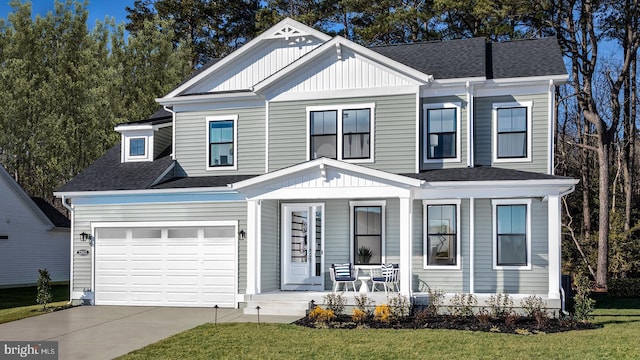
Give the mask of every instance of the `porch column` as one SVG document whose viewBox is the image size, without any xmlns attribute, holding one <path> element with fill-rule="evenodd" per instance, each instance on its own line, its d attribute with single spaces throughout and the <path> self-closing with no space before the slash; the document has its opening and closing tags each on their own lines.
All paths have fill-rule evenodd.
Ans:
<svg viewBox="0 0 640 360">
<path fill-rule="evenodd" d="M 549 267 L 548 265 L 549 286 L 548 295 L 549 299 L 559 299 L 560 295 L 561 261 L 561 218 L 560 195 L 548 196 L 548 241 Z"/>
<path fill-rule="evenodd" d="M 247 200 L 247 218 L 246 241 L 247 265 L 247 283 L 246 294 L 256 294 L 260 293 L 261 273 L 260 274 L 261 264 L 261 230 L 261 200 Z"/>
<path fill-rule="evenodd" d="M 400 215 L 399 220 L 400 262 L 399 266 L 400 278 L 400 293 L 406 296 L 411 296 L 412 262 L 412 203 L 411 198 L 400 198 L 399 201 Z"/>
</svg>

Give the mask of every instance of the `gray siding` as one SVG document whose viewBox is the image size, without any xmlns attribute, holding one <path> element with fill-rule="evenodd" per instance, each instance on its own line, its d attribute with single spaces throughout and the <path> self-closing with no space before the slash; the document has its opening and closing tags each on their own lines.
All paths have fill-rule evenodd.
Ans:
<svg viewBox="0 0 640 360">
<path fill-rule="evenodd" d="M 307 106 L 317 106 L 368 103 L 375 103 L 375 147 L 374 151 L 375 163 L 358 163 L 362 165 L 394 173 L 415 172 L 416 101 L 415 94 L 380 97 L 303 101 L 273 102 L 269 104 L 269 172 L 306 161 L 307 147 Z"/>
<path fill-rule="evenodd" d="M 547 204 L 536 199 L 532 200 L 531 252 L 532 270 L 493 270 L 493 245 L 492 210 L 491 199 L 475 200 L 476 207 L 475 212 L 476 216 L 475 247 L 475 290 L 479 293 L 511 293 L 546 294 L 548 290 L 548 247 L 547 236 L 548 232 L 547 215 Z"/>
<path fill-rule="evenodd" d="M 546 173 L 548 166 L 548 145 L 550 141 L 548 131 L 548 95 L 544 92 L 543 94 L 531 95 L 488 97 L 479 97 L 475 99 L 475 115 L 474 119 L 475 123 L 475 164 L 488 166 L 492 165 L 492 156 L 494 138 L 493 135 L 492 107 L 494 103 L 500 103 L 522 101 L 532 101 L 533 105 L 532 112 L 532 161 L 524 161 L 493 164 L 497 167 L 536 172 Z"/>
<path fill-rule="evenodd" d="M 272 291 L 280 289 L 280 275 L 281 271 L 280 252 L 279 221 L 279 209 L 278 202 L 274 200 L 263 201 L 261 206 L 262 214 L 262 220 L 261 265 L 261 291 Z"/>
<path fill-rule="evenodd" d="M 264 120 L 265 112 L 264 107 L 202 111 L 176 113 L 176 138 L 175 151 L 176 157 L 186 175 L 191 176 L 224 175 L 235 174 L 264 174 L 264 165 L 265 133 Z M 237 149 L 237 170 L 206 170 L 207 162 L 206 154 L 208 145 L 206 120 L 206 116 L 233 116 L 238 115 L 237 128 L 237 136 L 238 140 Z"/>
<path fill-rule="evenodd" d="M 166 222 L 173 221 L 201 221 L 224 220 L 237 220 L 239 229 L 246 229 L 246 202 L 221 202 L 219 203 L 193 203 L 115 205 L 86 206 L 78 205 L 74 213 L 75 219 L 73 252 L 74 270 L 73 277 L 74 281 L 72 291 L 82 291 L 91 289 L 91 256 L 80 256 L 76 254 L 77 250 L 82 249 L 90 250 L 88 242 L 81 242 L 79 234 L 83 232 L 91 233 L 91 222 L 131 222 L 158 221 Z M 239 293 L 244 293 L 246 288 L 246 241 L 239 241 L 238 260 Z"/>
<path fill-rule="evenodd" d="M 171 145 L 173 132 L 172 129 L 174 128 L 170 126 L 166 127 L 160 129 L 154 133 L 154 153 L 153 158 L 156 159 L 167 147 Z"/>
<path fill-rule="evenodd" d="M 460 104 L 460 133 L 456 135 L 460 137 L 460 147 L 458 150 L 460 153 L 460 161 L 451 162 L 451 161 L 434 162 L 422 163 L 423 159 L 422 151 L 420 155 L 421 168 L 426 170 L 467 167 L 467 152 L 468 126 L 467 119 L 468 105 L 466 99 L 466 95 L 461 95 L 457 96 L 435 97 L 421 99 L 421 134 L 425 134 L 427 132 L 424 128 L 426 125 L 426 113 L 423 105 L 428 104 L 456 103 Z M 423 136 L 420 137 L 421 147 L 425 146 Z"/>
<path fill-rule="evenodd" d="M 424 269 L 424 239 L 423 235 L 424 221 L 424 208 L 421 200 L 414 201 L 413 208 L 413 243 L 412 266 L 413 271 L 412 290 L 418 292 L 427 292 L 430 290 L 442 290 L 448 293 L 469 293 L 469 287 L 469 215 L 470 217 L 469 200 L 464 199 L 461 203 L 460 212 L 460 233 L 461 269 Z"/>
</svg>

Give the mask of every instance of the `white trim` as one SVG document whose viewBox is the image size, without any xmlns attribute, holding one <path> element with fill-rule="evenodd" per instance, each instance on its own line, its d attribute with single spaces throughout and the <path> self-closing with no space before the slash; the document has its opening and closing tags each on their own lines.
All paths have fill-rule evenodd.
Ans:
<svg viewBox="0 0 640 360">
<path fill-rule="evenodd" d="M 423 263 L 423 268 L 429 270 L 461 270 L 461 260 L 462 262 L 461 251 L 461 199 L 449 199 L 427 200 L 422 200 L 423 210 Z M 428 249 L 427 245 L 428 235 L 428 211 L 427 209 L 429 205 L 456 205 L 456 265 L 428 265 Z"/>
<path fill-rule="evenodd" d="M 521 84 L 525 82 L 542 82 L 546 83 L 550 80 L 554 81 L 557 83 L 563 83 L 567 81 L 570 75 L 567 74 L 559 74 L 555 75 L 532 76 L 524 77 L 518 77 L 502 78 L 485 80 L 487 85 L 496 84 Z"/>
<path fill-rule="evenodd" d="M 493 270 L 532 270 L 531 255 L 531 244 L 532 240 L 531 235 L 531 225 L 532 199 L 494 199 L 491 201 L 492 205 L 492 237 L 493 259 L 492 263 L 493 265 Z M 507 266 L 497 265 L 497 205 L 526 205 L 526 238 L 527 264 L 524 266 Z"/>
<path fill-rule="evenodd" d="M 530 162 L 533 160 L 532 147 L 532 138 L 533 122 L 532 115 L 533 101 L 524 101 L 522 102 L 496 103 L 492 104 L 492 161 L 494 163 L 513 163 Z M 527 116 L 526 123 L 527 131 L 526 137 L 527 145 L 527 156 L 522 158 L 498 158 L 498 127 L 497 120 L 498 122 L 497 113 L 498 109 L 507 108 L 513 108 L 516 107 L 525 107 Z"/>
<path fill-rule="evenodd" d="M 205 170 L 208 171 L 216 171 L 233 170 L 237 170 L 238 166 L 238 159 L 237 155 L 238 145 L 238 127 L 237 129 L 238 121 L 238 116 L 236 113 L 235 115 L 221 116 L 206 116 L 205 121 L 205 135 L 206 133 L 205 142 L 206 149 Z M 233 121 L 233 166 L 226 166 L 212 167 L 209 162 L 210 158 L 210 141 L 209 143 L 210 136 L 209 131 L 211 122 L 217 122 L 221 121 Z"/>
<path fill-rule="evenodd" d="M 467 81 L 466 85 L 467 93 L 466 92 L 467 98 L 466 110 L 467 120 L 467 167 L 474 167 L 474 156 L 475 158 L 474 149 L 474 108 L 475 108 L 474 101 L 475 103 L 474 94 L 474 85 Z"/>
<path fill-rule="evenodd" d="M 331 37 L 327 35 L 290 18 L 286 18 L 275 25 L 227 56 L 223 58 L 218 62 L 212 66 L 206 69 L 196 76 L 177 87 L 163 98 L 172 98 L 196 84 L 210 75 L 210 74 L 228 64 L 233 62 L 233 60 L 250 51 L 261 44 L 263 40 L 268 39 L 273 37 L 274 33 L 279 32 L 283 27 L 288 26 L 296 29 L 302 32 L 301 35 L 312 36 L 317 38 L 321 41 L 328 41 Z"/>
<path fill-rule="evenodd" d="M 461 144 L 461 109 L 462 107 L 460 102 L 450 102 L 446 103 L 427 103 L 423 104 L 423 111 L 422 120 L 423 124 L 422 129 L 422 135 L 427 135 L 427 116 L 428 110 L 439 109 L 448 109 L 452 108 L 456 109 L 456 158 L 450 158 L 428 159 L 426 146 L 427 142 L 425 137 L 421 137 L 421 143 L 423 148 L 421 160 L 423 164 L 444 163 L 459 163 L 461 160 L 461 151 L 462 153 Z"/>
<path fill-rule="evenodd" d="M 271 101 L 276 101 L 280 102 L 289 101 L 319 100 L 350 99 L 345 101 L 353 101 L 353 98 L 360 97 L 369 97 L 412 94 L 418 92 L 419 92 L 419 85 L 408 85 L 404 86 L 390 86 L 367 88 L 345 89 L 326 91 L 287 92 L 276 94 L 272 96 L 265 96 L 265 98 Z"/>
<path fill-rule="evenodd" d="M 152 130 L 156 131 L 162 128 L 172 126 L 172 124 L 168 122 L 164 123 L 156 124 L 131 124 L 131 125 L 124 123 L 125 124 L 120 124 L 114 127 L 114 131 L 121 132 L 133 131 L 144 130 L 148 130 L 146 131 Z"/>
<path fill-rule="evenodd" d="M 130 162 L 149 162 L 153 161 L 154 153 L 154 131 L 153 127 L 148 129 L 140 130 L 134 130 L 128 129 L 125 131 L 121 131 L 121 163 Z M 145 153 L 142 155 L 130 155 L 130 142 L 135 139 L 143 139 L 145 143 L 144 148 Z"/>
<path fill-rule="evenodd" d="M 555 112 L 554 113 L 555 105 L 555 86 L 553 80 L 549 80 L 548 103 L 548 155 L 547 160 L 548 166 L 547 173 L 553 175 L 554 173 L 554 143 L 555 145 L 554 130 L 556 125 Z"/>
<path fill-rule="evenodd" d="M 246 294 L 251 295 L 260 293 L 260 281 L 258 280 L 260 271 L 260 267 L 259 263 L 260 259 L 260 253 L 257 248 L 259 243 L 259 235 L 261 232 L 258 226 L 258 220 L 260 217 L 258 213 L 260 208 L 259 201 L 255 200 L 247 200 L 247 225 L 245 242 L 246 240 L 247 267 L 246 271 L 247 273 Z"/>
<path fill-rule="evenodd" d="M 354 247 L 355 241 L 354 232 L 355 228 L 354 221 L 355 221 L 354 214 L 354 207 L 360 207 L 377 206 L 381 207 L 381 250 L 380 259 L 382 265 L 386 262 L 385 239 L 386 227 L 385 223 L 386 215 L 386 200 L 373 200 L 369 201 L 349 201 L 350 216 L 349 214 L 350 223 L 349 231 L 350 243 L 350 261 L 352 264 L 356 264 L 356 256 Z M 358 267 L 363 266 L 361 263 Z"/>
<path fill-rule="evenodd" d="M 120 195 L 124 196 L 129 195 L 143 195 L 166 194 L 197 193 L 237 193 L 237 191 L 230 190 L 230 187 L 200 187 L 198 188 L 183 188 L 161 189 L 150 189 L 128 190 L 89 191 L 54 192 L 54 196 L 59 197 L 65 196 L 72 198 L 107 196 L 115 196 Z"/>
<path fill-rule="evenodd" d="M 375 162 L 374 154 L 375 152 L 375 103 L 364 103 L 360 104 L 348 104 L 313 106 L 306 106 L 306 142 L 307 156 L 306 158 L 308 161 L 312 160 L 310 151 L 311 143 L 311 138 L 310 113 L 317 111 L 336 111 L 337 115 L 336 151 L 337 159 L 349 163 L 371 163 Z M 370 157 L 366 159 L 343 159 L 343 110 L 360 110 L 363 109 L 370 109 L 370 126 L 369 151 Z"/>
<path fill-rule="evenodd" d="M 265 173 L 269 173 L 269 132 L 270 120 L 269 122 L 270 116 L 269 118 L 270 112 L 270 102 L 269 100 L 265 100 L 265 140 L 264 159 L 265 163 L 264 165 Z"/>
<path fill-rule="evenodd" d="M 399 267 L 400 271 L 400 293 L 405 296 L 411 296 L 412 291 L 413 265 L 412 261 L 413 257 L 413 199 L 410 197 L 400 197 L 399 202 L 399 229 L 400 255 L 399 253 L 400 262 Z"/>
<path fill-rule="evenodd" d="M 561 275 L 561 210 L 561 205 L 560 201 L 561 195 L 556 196 L 549 196 L 547 204 L 548 210 L 548 283 L 549 281 L 548 298 L 560 299 Z"/>
<path fill-rule="evenodd" d="M 475 198 L 471 197 L 469 200 L 469 293 L 475 293 Z"/>
<path fill-rule="evenodd" d="M 415 140 L 415 173 L 419 173 L 421 168 L 420 149 L 421 145 L 420 140 L 421 135 L 420 132 L 421 127 L 420 124 L 422 120 L 420 115 L 421 113 L 421 101 L 420 92 L 419 89 L 416 93 L 415 118 L 415 128 L 414 132 Z"/>
<path fill-rule="evenodd" d="M 174 109 L 167 107 L 169 106 L 163 106 L 164 110 L 171 113 L 172 115 L 172 143 L 171 150 L 172 150 L 170 155 L 172 160 L 176 160 L 176 145 L 175 147 L 176 141 L 176 112 L 172 110 Z"/>
</svg>

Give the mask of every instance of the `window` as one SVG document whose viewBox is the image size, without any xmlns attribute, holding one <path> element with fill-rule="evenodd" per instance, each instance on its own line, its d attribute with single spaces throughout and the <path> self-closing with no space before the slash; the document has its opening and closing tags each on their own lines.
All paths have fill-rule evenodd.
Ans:
<svg viewBox="0 0 640 360">
<path fill-rule="evenodd" d="M 531 107 L 530 103 L 507 103 L 503 104 L 494 104 L 494 161 L 513 161 L 530 160 L 531 150 L 531 146 L 530 111 Z"/>
<path fill-rule="evenodd" d="M 423 104 L 423 111 L 422 134 L 422 153 L 423 163 L 438 162 L 449 162 L 460 161 L 460 113 L 461 105 L 458 103 L 445 103 L 441 104 Z"/>
<path fill-rule="evenodd" d="M 530 268 L 530 201 L 524 201 L 494 200 L 493 206 L 494 224 L 494 267 Z"/>
<path fill-rule="evenodd" d="M 351 202 L 352 244 L 353 244 L 354 264 L 359 265 L 382 264 L 384 260 L 384 222 L 385 202 Z"/>
<path fill-rule="evenodd" d="M 450 269 L 460 269 L 459 230 L 460 232 L 459 221 L 461 200 L 457 199 L 453 200 L 423 200 L 424 216 L 424 268 L 436 268 L 440 267 Z"/>
<path fill-rule="evenodd" d="M 145 138 L 132 138 L 128 141 L 130 142 L 129 147 L 129 156 L 144 156 L 145 154 Z"/>
<path fill-rule="evenodd" d="M 359 162 L 363 161 L 368 162 L 373 161 L 373 136 L 372 138 L 374 104 L 361 104 L 357 105 L 351 105 L 308 107 L 309 125 L 309 159 L 314 159 L 322 157 Z"/>
<path fill-rule="evenodd" d="M 310 115 L 311 121 L 311 151 L 313 159 L 323 157 L 335 159 L 337 158 L 337 111 L 312 111 Z"/>
<path fill-rule="evenodd" d="M 207 150 L 207 169 L 236 169 L 236 146 L 237 140 L 236 127 L 237 117 L 232 116 L 230 117 L 207 117 L 207 126 L 208 136 L 207 141 L 208 145 Z"/>
</svg>

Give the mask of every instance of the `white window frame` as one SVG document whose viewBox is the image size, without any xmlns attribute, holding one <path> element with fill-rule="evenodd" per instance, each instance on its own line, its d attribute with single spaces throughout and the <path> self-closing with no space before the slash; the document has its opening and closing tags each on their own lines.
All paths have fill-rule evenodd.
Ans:
<svg viewBox="0 0 640 360">
<path fill-rule="evenodd" d="M 443 163 L 452 163 L 461 161 L 461 112 L 462 106 L 460 102 L 455 102 L 453 103 L 428 103 L 423 104 L 422 125 L 421 130 L 420 140 L 422 156 L 422 164 Z M 452 158 L 428 159 L 427 154 L 428 149 L 426 148 L 427 144 L 426 138 L 428 126 L 428 110 L 439 109 L 447 109 L 452 108 L 456 109 L 456 157 Z"/>
<path fill-rule="evenodd" d="M 363 103 L 361 104 L 346 104 L 334 105 L 312 106 L 306 107 L 306 156 L 307 160 L 313 160 L 311 156 L 311 129 L 310 118 L 311 112 L 318 111 L 337 111 L 337 150 L 337 160 L 339 160 L 351 163 L 373 163 L 375 160 L 374 156 L 375 154 L 375 103 Z M 370 109 L 370 136 L 369 140 L 370 152 L 370 157 L 367 159 L 343 159 L 343 128 L 342 119 L 344 110 L 354 110 L 357 109 Z"/>
<path fill-rule="evenodd" d="M 436 269 L 449 270 L 460 270 L 462 258 L 461 253 L 461 203 L 462 203 L 461 199 L 443 199 L 439 200 L 423 200 L 423 269 L 431 269 L 438 270 Z M 427 209 L 429 205 L 456 205 L 456 265 L 429 265 L 428 262 L 428 218 Z"/>
<path fill-rule="evenodd" d="M 153 148 L 154 143 L 153 130 L 144 130 L 142 131 L 132 131 L 124 133 L 121 135 L 122 141 L 121 149 L 122 153 L 121 160 L 123 162 L 148 162 L 153 160 L 154 146 Z M 144 139 L 145 143 L 145 151 L 144 155 L 138 155 L 130 156 L 130 142 L 135 139 Z"/>
<path fill-rule="evenodd" d="M 493 147 L 492 158 L 494 163 L 508 163 L 527 162 L 531 162 L 533 158 L 532 153 L 532 113 L 533 101 L 523 101 L 521 102 L 497 103 L 492 103 L 492 127 Z M 526 129 L 527 133 L 526 137 L 527 145 L 527 156 L 520 158 L 499 158 L 498 155 L 498 116 L 497 118 L 498 109 L 505 108 L 512 108 L 514 107 L 526 107 L 527 120 Z"/>
<path fill-rule="evenodd" d="M 238 120 L 238 116 L 236 113 L 235 115 L 215 116 L 207 116 L 205 119 L 205 145 L 206 149 L 205 168 L 208 171 L 220 171 L 237 170 L 238 166 L 238 159 L 237 155 L 238 147 L 238 130 L 237 126 Z M 210 144 L 209 123 L 217 121 L 233 121 L 233 166 L 223 166 L 213 167 L 209 165 L 210 153 Z"/>
<path fill-rule="evenodd" d="M 492 202 L 492 237 L 493 259 L 493 270 L 532 270 L 531 255 L 531 215 L 532 199 L 494 199 Z M 526 237 L 527 265 L 523 266 L 512 266 L 498 265 L 497 256 L 497 248 L 498 242 L 497 235 L 497 205 L 526 205 Z"/>
<path fill-rule="evenodd" d="M 349 231 L 350 241 L 350 261 L 352 264 L 356 264 L 355 258 L 357 255 L 354 250 L 355 236 L 354 237 L 355 225 L 354 208 L 357 207 L 377 206 L 381 207 L 381 262 L 382 264 L 386 263 L 385 239 L 386 227 L 386 200 L 380 200 L 376 201 L 349 201 L 350 225 Z M 358 268 L 363 269 L 370 269 L 377 268 L 381 265 L 354 265 Z"/>
</svg>

